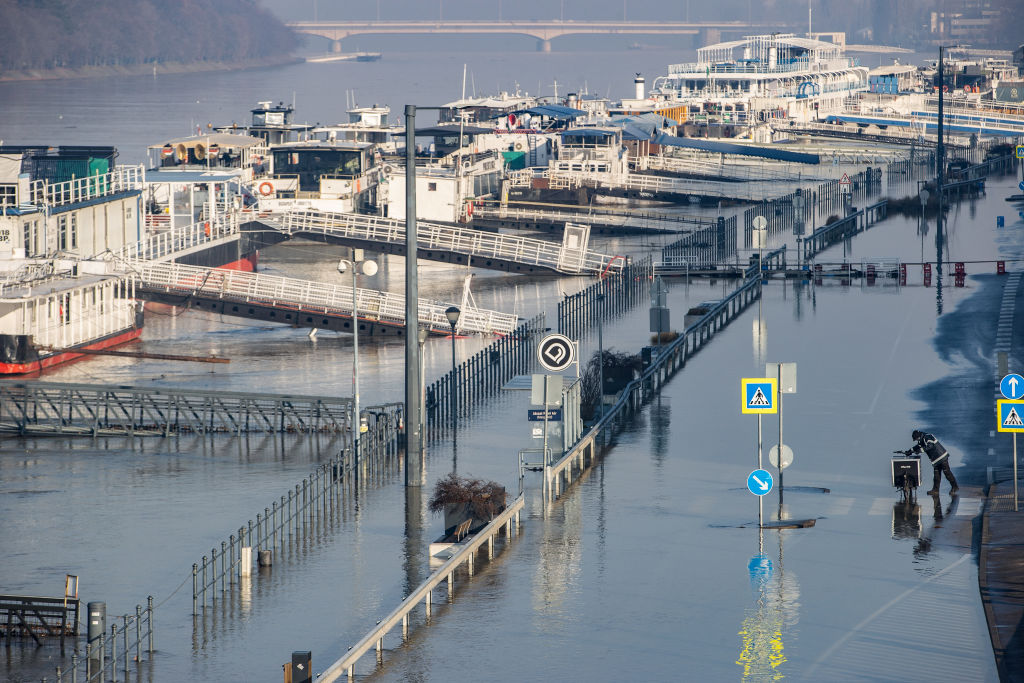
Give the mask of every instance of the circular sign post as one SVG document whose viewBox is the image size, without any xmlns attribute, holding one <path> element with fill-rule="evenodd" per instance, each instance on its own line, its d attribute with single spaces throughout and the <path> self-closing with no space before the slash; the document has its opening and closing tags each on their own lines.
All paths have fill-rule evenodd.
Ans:
<svg viewBox="0 0 1024 683">
<path fill-rule="evenodd" d="M 559 334 L 550 334 L 543 338 L 538 346 L 538 359 L 542 367 L 550 372 L 560 372 L 566 370 L 575 361 L 576 353 L 575 343 L 565 335 Z"/>
<path fill-rule="evenodd" d="M 782 451 L 781 468 L 780 466 L 778 445 L 772 446 L 769 452 L 769 460 L 772 465 L 779 469 L 784 469 L 793 463 L 793 450 L 787 445 L 783 444 Z"/>
<path fill-rule="evenodd" d="M 753 494 L 759 496 L 764 496 L 772 490 L 773 484 L 773 477 L 769 471 L 762 469 L 752 471 L 747 479 L 747 488 Z"/>
</svg>

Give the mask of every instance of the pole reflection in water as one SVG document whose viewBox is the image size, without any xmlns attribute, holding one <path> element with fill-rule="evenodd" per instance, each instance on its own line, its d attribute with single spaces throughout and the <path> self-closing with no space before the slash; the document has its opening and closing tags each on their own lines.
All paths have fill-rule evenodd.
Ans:
<svg viewBox="0 0 1024 683">
<path fill-rule="evenodd" d="M 763 368 L 766 362 L 766 357 L 767 339 L 766 320 L 762 318 L 754 318 L 752 325 L 752 341 L 754 361 L 754 367 Z"/>
<path fill-rule="evenodd" d="M 748 564 L 751 592 L 756 606 L 747 609 L 739 632 L 742 648 L 736 664 L 742 667 L 742 680 L 771 681 L 782 680 L 785 676 L 781 667 L 787 660 L 784 649 L 786 635 L 795 637 L 795 627 L 799 620 L 800 596 L 799 586 L 795 574 L 785 572 L 783 544 L 786 531 L 780 529 L 777 533 L 778 545 L 778 558 L 774 562 L 764 551 L 763 539 L 759 554 L 752 557 Z"/>
</svg>

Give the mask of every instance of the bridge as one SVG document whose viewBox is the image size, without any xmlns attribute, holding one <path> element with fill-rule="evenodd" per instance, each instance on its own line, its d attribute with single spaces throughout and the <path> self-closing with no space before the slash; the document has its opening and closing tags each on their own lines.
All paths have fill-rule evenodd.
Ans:
<svg viewBox="0 0 1024 683">
<path fill-rule="evenodd" d="M 262 393 L 63 383 L 30 381 L 0 383 L 0 433 L 90 435 L 150 435 L 165 436 L 172 433 L 219 433 L 298 432 L 351 433 L 352 399 L 320 396 L 268 394 Z M 401 409 L 398 403 L 364 410 L 391 413 Z"/>
<path fill-rule="evenodd" d="M 524 274 L 552 273 L 567 275 L 598 275 L 611 271 L 616 272 L 623 267 L 622 257 L 606 255 L 584 249 L 571 249 L 555 242 L 519 236 L 484 232 L 474 229 L 417 221 L 417 258 Z M 281 222 L 281 231 L 290 236 L 298 235 L 306 238 L 405 256 L 405 223 L 401 220 L 358 214 L 305 211 L 287 213 Z"/>
<path fill-rule="evenodd" d="M 352 288 L 338 285 L 257 273 L 187 265 L 168 261 L 121 261 L 122 267 L 135 282 L 135 295 L 141 299 L 228 315 L 276 322 L 294 326 L 352 332 L 353 316 L 358 322 L 360 336 L 402 336 L 405 329 L 405 299 L 403 295 L 357 288 L 354 317 Z M 457 329 L 462 333 L 505 334 L 512 332 L 518 321 L 517 315 L 463 306 Z M 449 304 L 420 298 L 419 303 L 419 325 L 435 335 L 448 335 L 452 331 L 444 312 Z"/>
<path fill-rule="evenodd" d="M 382 35 L 449 34 L 484 35 L 488 34 L 525 35 L 537 38 L 539 51 L 550 52 L 552 39 L 568 35 L 693 35 L 696 47 L 719 42 L 724 32 L 739 35 L 783 29 L 781 25 L 776 27 L 756 26 L 740 21 L 708 22 L 635 22 L 576 20 L 529 21 L 513 20 L 482 21 L 476 20 L 447 20 L 419 21 L 332 21 L 293 22 L 286 24 L 296 32 L 323 37 L 331 41 L 333 52 L 341 52 L 341 40 L 356 35 L 378 34 Z"/>
</svg>

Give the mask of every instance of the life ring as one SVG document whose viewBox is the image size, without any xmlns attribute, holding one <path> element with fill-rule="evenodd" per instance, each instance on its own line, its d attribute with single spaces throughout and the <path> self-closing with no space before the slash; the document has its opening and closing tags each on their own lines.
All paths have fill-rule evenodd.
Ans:
<svg viewBox="0 0 1024 683">
<path fill-rule="evenodd" d="M 943 85 L 942 87 L 942 91 L 944 92 L 948 92 L 948 87 L 947 85 Z"/>
<path fill-rule="evenodd" d="M 523 143 L 517 141 L 514 145 L 514 150 L 517 151 L 522 151 L 523 149 Z"/>
<path fill-rule="evenodd" d="M 471 201 L 467 203 L 467 217 L 471 217 L 473 213 L 473 202 Z"/>
<path fill-rule="evenodd" d="M 209 237 L 211 233 L 211 230 L 209 221 L 206 221 L 204 227 L 204 233 L 206 237 Z"/>
<path fill-rule="evenodd" d="M 964 86 L 964 91 L 965 93 L 969 93 L 972 92 L 971 86 L 967 85 Z"/>
<path fill-rule="evenodd" d="M 258 190 L 262 196 L 269 196 L 274 194 L 274 186 L 269 181 L 263 181 L 259 186 Z"/>
</svg>

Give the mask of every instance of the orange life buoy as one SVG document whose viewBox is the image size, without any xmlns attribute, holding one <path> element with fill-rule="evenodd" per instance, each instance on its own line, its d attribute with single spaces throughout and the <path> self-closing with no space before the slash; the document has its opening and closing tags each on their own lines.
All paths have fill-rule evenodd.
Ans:
<svg viewBox="0 0 1024 683">
<path fill-rule="evenodd" d="M 467 203 L 467 215 L 471 217 L 473 213 L 473 202 L 471 201 Z"/>
<path fill-rule="evenodd" d="M 209 237 L 211 233 L 209 221 L 207 221 L 204 226 L 204 230 L 205 236 Z"/>
<path fill-rule="evenodd" d="M 948 87 L 947 85 L 943 85 L 942 87 L 942 91 L 944 92 L 948 92 Z"/>
<path fill-rule="evenodd" d="M 272 184 L 267 181 L 263 181 L 259 186 L 259 191 L 261 195 L 266 196 L 271 196 L 274 192 L 274 188 Z"/>
<path fill-rule="evenodd" d="M 964 90 L 966 93 L 970 93 L 972 90 L 971 91 L 971 86 L 967 85 L 964 86 Z"/>
</svg>

